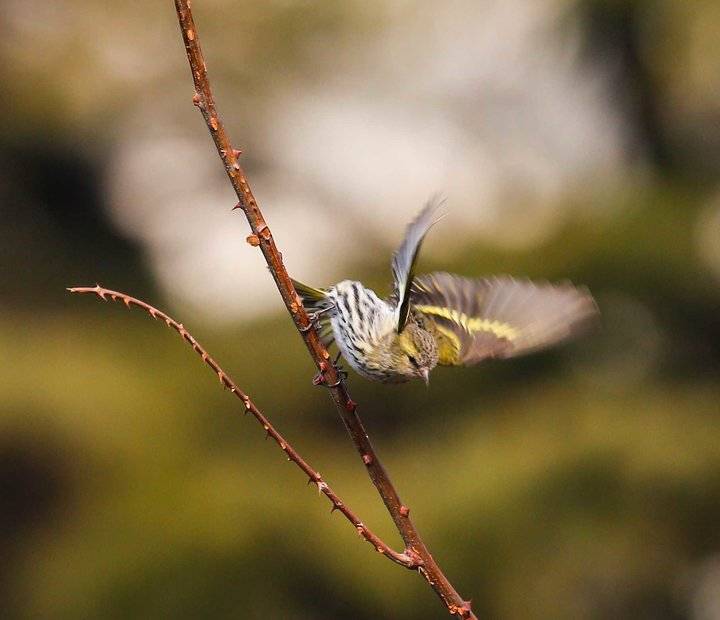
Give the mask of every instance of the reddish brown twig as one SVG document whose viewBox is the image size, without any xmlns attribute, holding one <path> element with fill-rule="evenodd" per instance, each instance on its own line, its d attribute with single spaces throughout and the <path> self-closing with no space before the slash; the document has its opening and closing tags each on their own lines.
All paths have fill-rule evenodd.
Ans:
<svg viewBox="0 0 720 620">
<path fill-rule="evenodd" d="M 288 460 L 296 464 L 308 477 L 308 482 L 316 485 L 319 493 L 323 493 L 331 501 L 331 512 L 340 511 L 353 525 L 359 534 L 379 552 L 395 562 L 409 568 L 416 568 L 415 559 L 406 554 L 396 552 L 369 529 L 340 499 L 322 478 L 322 476 L 305 461 L 259 410 L 247 394 L 243 392 L 231 378 L 188 331 L 185 327 L 163 312 L 143 301 L 126 294 L 101 287 L 97 285 L 93 287 L 74 287 L 66 289 L 72 293 L 85 294 L 94 294 L 103 300 L 121 301 L 129 308 L 133 306 L 139 307 L 155 319 L 161 318 L 167 326 L 175 330 L 216 374 L 221 384 L 243 402 L 245 413 L 250 413 L 260 424 L 266 432 L 266 436 L 271 437 L 286 455 Z"/>
<path fill-rule="evenodd" d="M 238 159 L 241 152 L 233 148 L 218 114 L 208 79 L 205 61 L 200 47 L 198 33 L 191 13 L 189 0 L 175 0 L 175 5 L 195 88 L 193 103 L 200 109 L 239 201 L 237 207 L 243 210 L 253 233 L 247 239 L 251 245 L 260 247 L 281 295 L 320 373 L 321 380 L 327 385 L 340 415 L 366 467 L 372 481 L 382 498 L 406 546 L 405 553 L 416 559 L 417 570 L 422 574 L 452 614 L 465 618 L 475 618 L 468 601 L 463 600 L 443 573 L 427 549 L 409 516 L 409 508 L 403 504 L 388 475 L 375 452 L 356 410 L 356 406 L 329 359 L 329 354 L 319 338 L 294 288 L 268 226 L 255 200 Z"/>
</svg>

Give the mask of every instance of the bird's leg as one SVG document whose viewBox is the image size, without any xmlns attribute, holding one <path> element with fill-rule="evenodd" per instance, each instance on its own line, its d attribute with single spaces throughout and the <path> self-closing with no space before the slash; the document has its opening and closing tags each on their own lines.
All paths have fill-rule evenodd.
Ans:
<svg viewBox="0 0 720 620">
<path fill-rule="evenodd" d="M 319 328 L 319 320 L 321 315 L 334 309 L 335 307 L 334 305 L 330 305 L 322 309 L 308 313 L 309 323 L 307 326 L 298 328 L 300 332 L 305 333 L 309 331 L 313 328 Z"/>
<path fill-rule="evenodd" d="M 347 371 L 344 370 L 343 366 L 338 363 L 342 354 L 339 350 L 333 362 L 333 365 L 335 369 L 337 374 L 343 378 L 341 379 L 347 379 L 348 375 Z"/>
<path fill-rule="evenodd" d="M 348 373 L 338 364 L 341 354 L 339 351 L 333 362 L 333 367 L 335 368 L 337 376 L 337 381 L 331 384 L 326 384 L 324 376 L 322 372 L 318 372 L 314 377 L 312 381 L 313 385 L 318 386 L 322 385 L 328 388 L 334 388 L 338 386 L 348 377 Z"/>
</svg>

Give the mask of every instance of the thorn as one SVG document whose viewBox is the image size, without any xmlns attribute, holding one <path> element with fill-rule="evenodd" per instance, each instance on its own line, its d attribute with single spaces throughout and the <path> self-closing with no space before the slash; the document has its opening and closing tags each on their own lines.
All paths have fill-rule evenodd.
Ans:
<svg viewBox="0 0 720 620">
<path fill-rule="evenodd" d="M 358 533 L 359 536 L 364 537 L 365 535 L 365 529 L 363 524 L 361 523 L 360 523 L 356 525 L 356 529 Z"/>
<path fill-rule="evenodd" d="M 209 122 L 210 125 L 213 131 L 217 131 L 218 129 L 218 122 L 217 117 L 213 116 L 211 116 Z"/>
<path fill-rule="evenodd" d="M 322 353 L 322 357 L 327 360 L 330 356 L 329 352 L 325 349 Z"/>
<path fill-rule="evenodd" d="M 325 490 L 328 488 L 326 483 L 322 481 L 318 481 L 317 484 L 318 489 L 318 493 L 319 495 Z"/>
<path fill-rule="evenodd" d="M 201 106 L 201 99 L 200 95 L 196 92 L 195 91 L 192 98 L 192 102 L 194 106 L 199 107 Z"/>
<path fill-rule="evenodd" d="M 410 511 L 409 507 L 405 506 L 406 505 L 401 505 L 399 509 L 399 512 L 401 516 L 406 517 L 409 515 Z"/>
<path fill-rule="evenodd" d="M 319 363 L 319 367 L 320 371 L 324 373 L 324 372 L 328 370 L 328 365 L 326 361 L 322 361 Z"/>
<path fill-rule="evenodd" d="M 332 504 L 330 511 L 331 514 L 335 512 L 337 510 L 342 506 L 342 503 L 338 501 L 338 502 Z"/>
<path fill-rule="evenodd" d="M 257 235 L 253 234 L 250 234 L 246 239 L 246 241 L 250 246 L 255 247 L 259 246 L 260 242 L 260 241 Z"/>
<path fill-rule="evenodd" d="M 376 549 L 377 552 L 384 555 L 385 551 L 382 547 L 378 546 L 377 545 Z"/>
<path fill-rule="evenodd" d="M 323 373 L 319 373 L 314 376 L 312 381 L 313 385 L 317 386 L 321 385 L 326 382 L 325 381 L 325 377 L 321 374 Z"/>
<path fill-rule="evenodd" d="M 369 454 L 364 454 L 362 457 L 362 459 L 365 465 L 369 465 L 372 464 L 373 460 L 372 456 Z"/>
<path fill-rule="evenodd" d="M 231 210 L 243 209 L 243 204 L 240 202 L 238 202 Z"/>
<path fill-rule="evenodd" d="M 239 158 L 242 154 L 244 152 L 240 149 L 237 149 L 233 148 L 232 151 L 235 158 Z"/>
</svg>

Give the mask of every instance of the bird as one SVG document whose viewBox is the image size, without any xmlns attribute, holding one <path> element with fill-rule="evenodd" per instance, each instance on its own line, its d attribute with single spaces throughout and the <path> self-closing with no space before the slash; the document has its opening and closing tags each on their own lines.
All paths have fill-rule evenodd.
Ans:
<svg viewBox="0 0 720 620">
<path fill-rule="evenodd" d="M 597 305 L 587 288 L 575 286 L 568 282 L 556 284 L 519 279 L 506 275 L 481 278 L 469 278 L 445 272 L 416 275 L 415 270 L 422 243 L 431 227 L 441 219 L 437 214 L 443 200 L 433 197 L 407 227 L 403 241 L 392 257 L 392 292 L 385 300 L 358 281 L 344 280 L 327 288 L 316 288 L 293 279 L 293 284 L 327 348 L 334 342 L 343 358 L 360 375 L 370 380 L 386 383 L 401 383 L 416 379 L 429 383 L 430 372 L 437 366 L 471 366 L 489 359 L 513 358 L 553 346 L 574 336 L 591 324 L 598 313 Z"/>
</svg>

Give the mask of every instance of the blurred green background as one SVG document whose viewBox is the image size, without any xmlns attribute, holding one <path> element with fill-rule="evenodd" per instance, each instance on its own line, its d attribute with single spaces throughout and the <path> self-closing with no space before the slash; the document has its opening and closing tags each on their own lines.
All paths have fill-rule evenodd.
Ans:
<svg viewBox="0 0 720 620">
<path fill-rule="evenodd" d="M 481 618 L 720 619 L 720 8 L 716 1 L 584 0 L 417 2 L 242 2 L 194 0 L 194 8 L 218 102 L 292 276 L 321 285 L 351 276 L 387 292 L 389 257 L 407 221 L 435 190 L 448 194 L 448 215 L 427 240 L 420 270 L 446 269 L 469 275 L 500 273 L 585 283 L 594 291 L 603 314 L 601 330 L 556 351 L 471 369 L 436 369 L 431 385 L 374 386 L 351 374 L 350 387 L 367 428 L 435 557 Z M 0 112 L 0 528 L 0 609 L 4 618 L 444 618 L 446 613 L 422 580 L 373 553 L 272 445 L 178 337 L 139 313 L 64 293 L 64 286 L 97 283 L 143 297 L 182 320 L 361 518 L 396 547 L 401 545 L 324 391 L 311 387 L 312 366 L 256 251 L 245 244 L 246 229 L 203 124 L 190 102 L 192 87 L 171 3 L 5 0 L 0 6 Z"/>
</svg>

